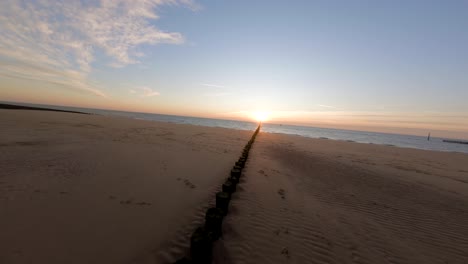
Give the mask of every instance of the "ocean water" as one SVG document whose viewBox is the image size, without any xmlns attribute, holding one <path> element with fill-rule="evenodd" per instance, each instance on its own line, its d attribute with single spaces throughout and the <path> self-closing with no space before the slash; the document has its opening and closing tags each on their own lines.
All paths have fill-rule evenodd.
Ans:
<svg viewBox="0 0 468 264">
<path fill-rule="evenodd" d="M 442 138 L 431 137 L 429 142 L 425 136 L 404 135 L 370 132 L 323 128 L 299 126 L 271 124 L 262 124 L 262 132 L 289 134 L 313 138 L 323 138 L 335 140 L 352 141 L 354 142 L 387 145 L 401 147 L 440 151 L 457 152 L 468 153 L 468 145 L 443 142 Z M 213 127 L 219 127 L 246 130 L 255 130 L 258 124 L 253 122 L 249 122 L 217 119 L 190 117 L 142 113 L 118 111 L 95 109 L 68 107 L 45 105 L 18 103 L 12 103 L 14 104 L 39 107 L 44 107 L 56 109 L 76 111 L 109 116 L 119 116 L 147 120 L 165 122 Z"/>
</svg>

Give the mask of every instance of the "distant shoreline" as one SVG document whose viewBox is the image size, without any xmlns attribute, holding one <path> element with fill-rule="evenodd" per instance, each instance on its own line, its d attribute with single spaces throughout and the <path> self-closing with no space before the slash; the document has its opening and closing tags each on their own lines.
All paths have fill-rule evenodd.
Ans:
<svg viewBox="0 0 468 264">
<path fill-rule="evenodd" d="M 270 133 L 277 133 L 312 138 L 318 138 L 367 144 L 388 145 L 392 145 L 396 147 L 448 152 L 468 153 L 467 144 L 452 144 L 443 142 L 444 138 L 433 137 L 430 142 L 424 137 L 412 135 L 383 133 L 379 132 L 356 131 L 310 127 L 302 127 L 291 125 L 285 125 L 281 126 L 274 124 L 264 124 L 261 132 Z M 254 123 L 241 121 L 214 119 L 191 117 L 166 115 L 145 113 L 129 112 L 123 112 L 111 110 L 91 109 L 56 109 L 63 106 L 56 106 L 38 105 L 22 105 L 21 103 L 7 102 L 0 102 L 0 109 L 21 110 L 30 110 L 63 112 L 84 114 L 91 115 L 116 116 L 126 118 L 156 122 L 167 122 L 177 124 L 186 124 L 198 126 L 213 127 L 219 127 L 238 130 L 254 130 L 249 125 Z"/>
<path fill-rule="evenodd" d="M 8 104 L 0 103 L 0 109 L 17 110 L 31 110 L 44 111 L 48 111 L 63 112 L 68 113 L 83 114 L 90 115 L 90 113 L 81 112 L 77 111 L 65 110 L 55 109 L 49 108 L 35 107 L 16 105 L 12 104 Z"/>
</svg>

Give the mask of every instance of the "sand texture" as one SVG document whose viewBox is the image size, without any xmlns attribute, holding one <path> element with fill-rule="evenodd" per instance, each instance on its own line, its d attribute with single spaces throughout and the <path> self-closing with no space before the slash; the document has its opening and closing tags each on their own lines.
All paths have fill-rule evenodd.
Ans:
<svg viewBox="0 0 468 264">
<path fill-rule="evenodd" d="M 231 203 L 230 212 L 224 222 L 224 234 L 222 239 L 216 243 L 215 257 L 218 263 L 236 264 L 241 263 L 369 263 L 468 263 L 468 154 L 437 152 L 318 139 L 310 139 L 294 136 L 260 133 L 253 147 L 241 181 Z"/>
<path fill-rule="evenodd" d="M 139 264 L 172 263 L 187 252 L 191 232 L 203 222 L 205 210 L 213 204 L 213 199 L 252 132 L 145 121 L 122 118 L 37 111 L 0 110 L 0 263 L 135 263 Z M 261 263 L 468 263 L 468 154 L 437 152 L 274 134 L 260 133 L 255 142 L 223 226 L 224 236 L 214 244 L 214 259 L 216 264 Z"/>
<path fill-rule="evenodd" d="M 188 246 L 190 234 L 197 225 L 202 222 L 206 208 L 233 165 L 252 132 L 153 122 L 120 118 L 51 112 L 16 110 L 0 110 L 0 264 L 19 263 L 74 263 L 78 264 L 107 263 L 169 263 L 182 255 Z"/>
</svg>

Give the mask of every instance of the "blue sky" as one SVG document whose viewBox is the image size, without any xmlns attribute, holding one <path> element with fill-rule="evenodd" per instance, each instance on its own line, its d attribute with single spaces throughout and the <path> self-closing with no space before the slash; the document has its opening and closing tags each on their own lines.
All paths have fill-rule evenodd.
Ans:
<svg viewBox="0 0 468 264">
<path fill-rule="evenodd" d="M 444 130 L 458 136 L 468 134 L 468 30 L 468 1 L 196 1 L 154 0 L 132 1 L 6 1 L 0 2 L 0 30 L 4 33 L 0 43 L 0 97 L 6 100 L 212 117 L 247 119 L 256 111 L 267 112 L 272 122 L 279 122 L 393 132 L 421 133 L 428 130 Z"/>
</svg>

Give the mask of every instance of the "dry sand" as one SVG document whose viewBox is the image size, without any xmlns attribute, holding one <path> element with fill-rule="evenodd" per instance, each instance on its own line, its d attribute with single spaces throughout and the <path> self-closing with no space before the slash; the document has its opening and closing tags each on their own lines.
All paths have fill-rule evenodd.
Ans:
<svg viewBox="0 0 468 264">
<path fill-rule="evenodd" d="M 0 110 L 0 263 L 171 263 L 187 250 L 190 233 L 203 221 L 205 209 L 213 202 L 214 195 L 253 132 L 162 123 L 120 118 L 34 111 Z M 215 263 L 468 263 L 468 154 L 436 152 L 272 134 L 260 133 L 252 149 L 243 177 L 231 203 L 230 212 L 225 220 L 223 238 L 215 244 Z"/>
<path fill-rule="evenodd" d="M 243 146 L 253 132 L 153 122 L 120 118 L 52 112 L 17 110 L 0 110 L 0 264 L 19 263 L 74 263 L 78 264 L 109 263 L 169 263 L 181 256 L 188 246 L 189 236 L 198 223 L 203 222 L 204 212 L 240 154 Z"/>
<path fill-rule="evenodd" d="M 224 234 L 222 239 L 216 243 L 215 250 L 216 263 L 411 263 L 468 263 L 468 154 L 446 153 L 318 139 L 312 139 L 286 135 L 260 133 L 252 149 L 244 175 L 231 203 L 230 212 L 224 223 Z"/>
</svg>

